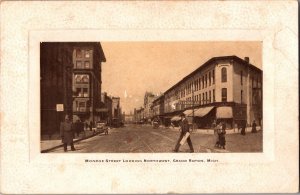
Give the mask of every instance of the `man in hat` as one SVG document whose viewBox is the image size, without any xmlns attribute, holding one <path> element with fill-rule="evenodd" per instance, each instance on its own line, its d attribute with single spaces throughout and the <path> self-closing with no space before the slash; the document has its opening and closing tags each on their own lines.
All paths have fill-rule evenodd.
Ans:
<svg viewBox="0 0 300 195">
<path fill-rule="evenodd" d="M 64 145 L 64 151 L 67 152 L 67 145 L 70 145 L 72 151 L 75 151 L 74 144 L 73 145 L 74 131 L 74 126 L 72 122 L 69 117 L 69 115 L 66 115 L 65 117 L 65 121 L 60 123 L 60 133 L 62 140 L 62 141 Z"/>
<path fill-rule="evenodd" d="M 183 113 L 180 115 L 181 117 L 180 125 L 181 133 L 178 140 L 174 150 L 174 152 L 178 152 L 179 150 L 180 144 L 181 146 L 180 142 L 186 133 L 189 132 L 189 125 L 184 113 Z M 191 140 L 190 135 L 187 139 L 187 142 L 190 148 L 190 152 L 194 152 L 193 146 Z"/>
</svg>

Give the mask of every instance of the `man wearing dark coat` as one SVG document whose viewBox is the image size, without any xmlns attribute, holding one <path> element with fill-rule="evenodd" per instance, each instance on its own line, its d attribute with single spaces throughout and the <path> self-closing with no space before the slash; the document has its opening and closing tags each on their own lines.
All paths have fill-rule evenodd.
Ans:
<svg viewBox="0 0 300 195">
<path fill-rule="evenodd" d="M 73 145 L 74 131 L 74 126 L 70 119 L 68 115 L 65 116 L 65 121 L 60 123 L 60 133 L 62 140 L 62 141 L 64 145 L 64 151 L 67 152 L 67 145 L 70 145 L 72 151 L 75 151 L 74 144 Z"/>
<path fill-rule="evenodd" d="M 174 152 L 178 152 L 179 151 L 180 143 L 180 142 L 186 133 L 189 132 L 189 125 L 184 113 L 181 114 L 181 119 L 180 126 L 181 132 L 179 138 L 175 147 Z M 194 152 L 193 146 L 192 143 L 190 136 L 187 138 L 187 142 L 190 148 L 190 152 Z"/>
<path fill-rule="evenodd" d="M 252 127 L 252 131 L 250 132 L 255 133 L 257 132 L 256 128 L 256 124 L 255 120 L 253 120 Z"/>
<path fill-rule="evenodd" d="M 242 121 L 241 124 L 242 122 L 241 126 L 242 130 L 241 131 L 241 135 L 245 135 L 246 133 L 245 128 L 246 130 L 246 121 Z"/>
</svg>

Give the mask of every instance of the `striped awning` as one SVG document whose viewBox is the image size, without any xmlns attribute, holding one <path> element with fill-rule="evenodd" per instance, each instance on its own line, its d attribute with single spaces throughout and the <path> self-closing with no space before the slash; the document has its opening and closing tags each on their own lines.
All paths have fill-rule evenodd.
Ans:
<svg viewBox="0 0 300 195">
<path fill-rule="evenodd" d="M 203 117 L 209 113 L 214 107 L 215 106 L 207 106 L 209 107 L 200 108 L 196 110 L 195 109 L 194 116 L 197 117 Z"/>
<path fill-rule="evenodd" d="M 233 114 L 232 107 L 226 106 L 222 107 L 218 107 L 216 113 L 216 118 L 220 119 L 233 118 Z"/>
</svg>

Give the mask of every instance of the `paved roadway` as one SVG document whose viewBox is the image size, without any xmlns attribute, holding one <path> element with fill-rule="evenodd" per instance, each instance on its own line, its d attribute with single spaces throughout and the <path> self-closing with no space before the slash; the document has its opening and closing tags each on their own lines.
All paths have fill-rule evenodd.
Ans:
<svg viewBox="0 0 300 195">
<path fill-rule="evenodd" d="M 128 125 L 125 127 L 111 129 L 108 135 L 101 134 L 85 140 L 75 143 L 76 151 L 70 151 L 70 146 L 68 146 L 68 153 L 78 152 L 79 153 L 171 153 L 174 148 L 180 133 L 178 130 L 170 128 L 169 129 L 163 128 L 154 129 L 149 125 Z M 237 134 L 226 134 L 226 150 L 214 148 L 215 140 L 216 139 L 213 134 L 207 134 L 202 132 L 192 132 L 191 137 L 195 152 L 197 153 L 218 152 L 262 152 L 262 134 L 260 130 L 258 133 L 248 133 L 244 136 Z M 180 152 L 189 152 L 189 148 L 187 143 L 180 147 Z M 63 152 L 63 148 L 61 147 L 49 152 Z"/>
<path fill-rule="evenodd" d="M 85 153 L 167 153 L 172 152 L 179 136 L 179 131 L 175 129 L 169 128 L 170 129 L 162 128 L 155 129 L 148 125 L 128 125 L 125 127 L 119 128 L 115 128 L 110 130 L 108 135 L 101 134 L 91 138 L 75 143 L 76 152 Z M 208 144 L 210 145 L 214 143 L 213 135 L 207 135 L 203 134 L 199 135 L 193 134 L 192 133 L 191 138 L 194 146 L 195 152 L 212 152 L 213 149 L 204 146 Z M 180 148 L 180 152 L 189 152 L 189 148 L 187 143 Z M 63 148 L 59 148 L 57 149 L 50 152 L 63 152 Z M 70 146 L 68 146 L 68 152 L 74 152 L 70 150 Z M 211 144 L 207 143 L 211 141 Z"/>
</svg>

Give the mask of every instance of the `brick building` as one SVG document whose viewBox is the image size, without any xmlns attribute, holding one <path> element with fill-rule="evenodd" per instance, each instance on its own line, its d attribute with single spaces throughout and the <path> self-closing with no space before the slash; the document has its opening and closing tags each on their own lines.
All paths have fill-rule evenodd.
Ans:
<svg viewBox="0 0 300 195">
<path fill-rule="evenodd" d="M 223 56 L 212 58 L 174 85 L 164 93 L 164 117 L 166 121 L 171 118 L 177 118 L 178 115 L 183 112 L 189 116 L 189 120 L 191 123 L 191 117 L 193 112 L 192 108 L 194 108 L 194 122 L 200 127 L 210 127 L 214 119 L 221 121 L 225 121 L 229 127 L 246 120 L 249 125 L 254 119 L 261 125 L 262 117 L 262 71 L 258 68 L 250 63 L 249 62 L 249 58 L 242 59 L 236 56 Z"/>
<path fill-rule="evenodd" d="M 40 70 L 41 110 L 41 134 L 52 134 L 59 131 L 59 125 L 65 114 L 69 114 L 72 117 L 77 119 L 95 121 L 101 116 L 96 110 L 100 106 L 101 82 L 101 63 L 106 61 L 102 48 L 100 43 L 90 42 L 42 42 L 40 45 Z M 56 109 L 58 105 L 63 109 L 61 112 Z"/>
</svg>

